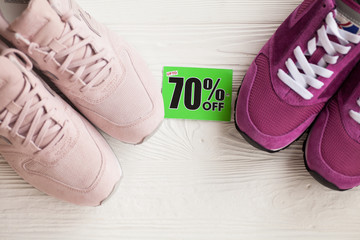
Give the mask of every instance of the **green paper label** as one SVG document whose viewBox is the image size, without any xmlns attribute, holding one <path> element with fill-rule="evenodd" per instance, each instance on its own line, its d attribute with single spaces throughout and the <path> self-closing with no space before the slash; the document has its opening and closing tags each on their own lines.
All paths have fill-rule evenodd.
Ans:
<svg viewBox="0 0 360 240">
<path fill-rule="evenodd" d="M 189 119 L 222 121 L 231 121 L 232 88 L 233 70 L 225 69 L 197 68 L 181 67 L 164 67 L 163 82 L 163 94 L 165 109 L 165 118 Z"/>
</svg>

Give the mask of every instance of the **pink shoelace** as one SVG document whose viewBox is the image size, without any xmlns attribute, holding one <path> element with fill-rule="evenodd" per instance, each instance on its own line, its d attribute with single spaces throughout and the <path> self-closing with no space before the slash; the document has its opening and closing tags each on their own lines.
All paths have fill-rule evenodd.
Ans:
<svg viewBox="0 0 360 240">
<path fill-rule="evenodd" d="M 23 140 L 22 145 L 27 146 L 32 142 L 39 150 L 44 148 L 52 143 L 58 142 L 63 137 L 63 126 L 67 120 L 64 120 L 61 125 L 57 119 L 61 119 L 61 116 L 54 118 L 54 116 L 58 116 L 56 108 L 49 106 L 47 98 L 42 96 L 39 84 L 35 82 L 33 82 L 26 72 L 32 70 L 32 64 L 28 58 L 20 51 L 13 49 L 7 49 L 0 54 L 7 57 L 18 65 L 22 70 L 25 81 L 25 85 L 18 98 L 10 103 L 0 114 L 0 130 L 8 130 L 13 138 L 19 137 Z M 21 57 L 26 64 L 25 67 L 21 66 L 15 55 L 16 54 Z"/>
<path fill-rule="evenodd" d="M 72 12 L 69 12 L 61 17 L 62 21 L 66 24 L 64 34 L 58 39 L 53 39 L 49 45 L 45 47 L 40 47 L 37 43 L 31 42 L 18 33 L 14 36 L 18 39 L 22 41 L 29 46 L 28 51 L 30 55 L 36 50 L 40 51 L 46 54 L 45 60 L 46 62 L 54 60 L 58 63 L 60 72 L 63 72 L 67 70 L 71 72 L 72 76 L 69 82 L 81 81 L 85 85 L 81 88 L 81 92 L 85 92 L 93 87 L 102 83 L 110 74 L 113 64 L 113 59 L 108 56 L 107 52 L 104 48 L 99 50 L 95 46 L 92 36 L 83 36 L 87 33 L 80 27 L 72 28 L 71 23 L 71 19 L 76 18 Z"/>
</svg>

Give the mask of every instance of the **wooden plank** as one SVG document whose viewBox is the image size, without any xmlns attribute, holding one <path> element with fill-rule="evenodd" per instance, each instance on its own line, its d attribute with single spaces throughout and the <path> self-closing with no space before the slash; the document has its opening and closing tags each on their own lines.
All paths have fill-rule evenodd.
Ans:
<svg viewBox="0 0 360 240">
<path fill-rule="evenodd" d="M 144 144 L 135 146 L 122 143 L 105 136 L 119 159 L 125 175 L 117 192 L 104 206 L 96 208 L 84 208 L 61 202 L 38 191 L 26 183 L 0 158 L 0 240 L 21 239 L 37 240 L 48 239 L 91 239 L 162 240 L 178 239 L 189 240 L 314 239 L 359 239 L 360 235 L 360 196 L 358 188 L 347 192 L 335 192 L 320 185 L 304 169 L 302 145 L 306 135 L 286 150 L 275 154 L 268 154 L 253 148 L 237 133 L 233 122 L 224 123 L 184 120 L 165 120 L 158 132 Z M 167 1 L 163 0 L 147 1 L 114 0 L 92 1 L 79 0 L 80 4 L 95 17 L 132 43 L 148 62 L 157 84 L 161 84 L 161 70 L 166 65 L 212 67 L 234 69 L 234 96 L 249 65 L 259 50 L 280 24 L 300 2 L 299 0 L 229 0 Z"/>
</svg>

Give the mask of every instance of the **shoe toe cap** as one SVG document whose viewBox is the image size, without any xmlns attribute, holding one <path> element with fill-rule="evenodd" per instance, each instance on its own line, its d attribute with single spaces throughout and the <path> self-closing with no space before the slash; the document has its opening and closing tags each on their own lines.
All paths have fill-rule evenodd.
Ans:
<svg viewBox="0 0 360 240">
<path fill-rule="evenodd" d="M 52 156 L 50 152 L 47 154 L 49 159 L 55 159 L 57 160 L 46 165 L 38 161 L 29 161 L 23 165 L 27 175 L 25 178 L 36 187 L 48 194 L 75 204 L 87 206 L 98 206 L 110 195 L 121 178 L 122 172 L 116 157 L 104 139 L 86 120 L 82 120 L 84 125 L 77 125 L 77 133 L 73 135 L 70 150 L 64 149 L 62 155 L 56 157 Z"/>
</svg>

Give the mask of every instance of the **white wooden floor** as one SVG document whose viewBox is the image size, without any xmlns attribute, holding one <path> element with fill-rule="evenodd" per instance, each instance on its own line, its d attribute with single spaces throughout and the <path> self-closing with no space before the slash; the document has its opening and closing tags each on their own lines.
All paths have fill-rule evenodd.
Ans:
<svg viewBox="0 0 360 240">
<path fill-rule="evenodd" d="M 225 123 L 183 120 L 165 120 L 158 132 L 144 144 L 136 146 L 128 145 L 107 137 L 122 165 L 125 175 L 117 192 L 104 206 L 96 208 L 83 208 L 59 201 L 43 194 L 26 183 L 0 158 L 0 240 L 21 239 L 89 240 L 98 239 L 146 240 L 188 240 L 317 239 L 360 239 L 360 188 L 345 192 L 335 192 L 324 187 L 315 181 L 304 168 L 302 146 L 305 135 L 289 148 L 279 153 L 269 154 L 253 148 L 237 133 L 233 122 Z M 234 69 L 234 96 L 249 65 L 261 47 L 279 25 L 298 4 L 299 0 L 102 0 L 79 0 L 80 5 L 98 19 L 123 36 L 139 50 L 148 62 L 157 82 L 161 83 L 162 67 L 166 65 L 227 68 Z"/>
</svg>

